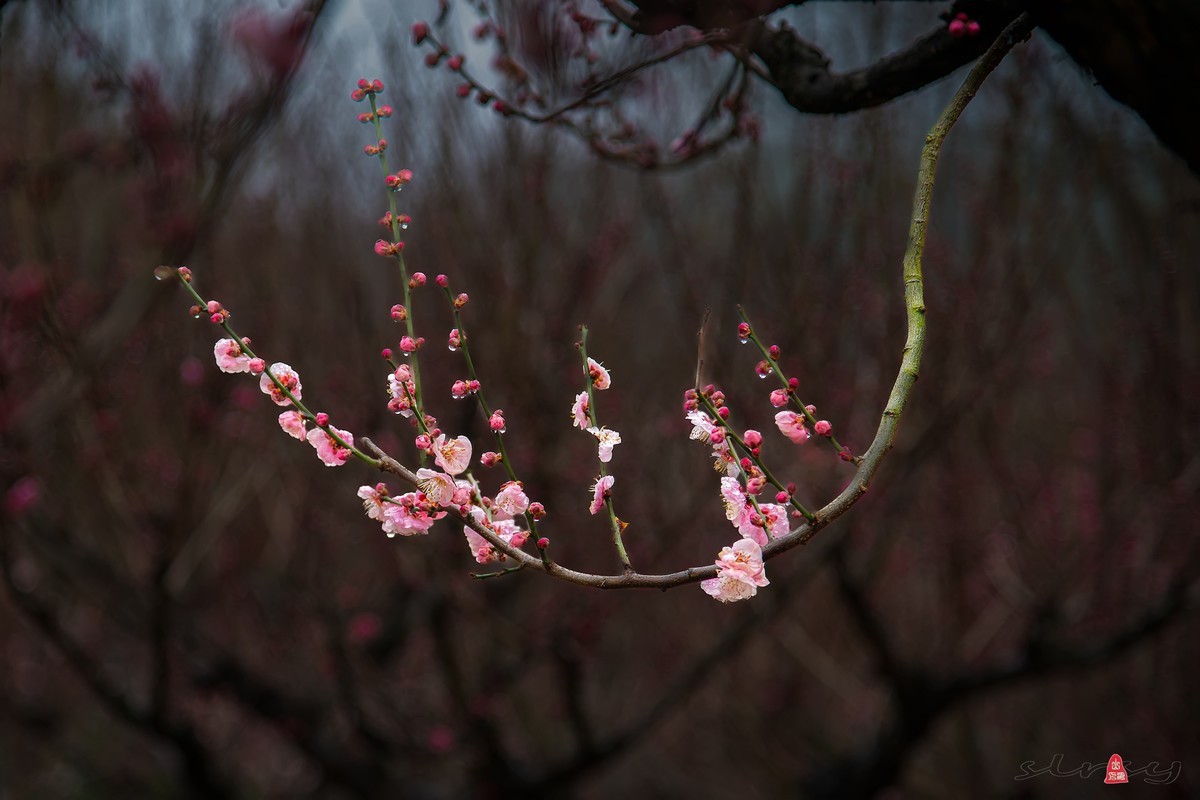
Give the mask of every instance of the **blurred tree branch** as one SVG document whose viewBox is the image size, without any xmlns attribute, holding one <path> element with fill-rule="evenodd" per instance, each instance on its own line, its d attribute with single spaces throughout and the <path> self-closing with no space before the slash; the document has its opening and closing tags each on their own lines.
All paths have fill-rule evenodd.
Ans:
<svg viewBox="0 0 1200 800">
<path fill-rule="evenodd" d="M 1115 99 L 1136 111 L 1166 146 L 1184 158 L 1193 172 L 1200 173 L 1200 109 L 1179 86 L 1200 86 L 1200 62 L 1193 56 L 1200 43 L 1200 6 L 1186 0 L 1102 0 L 1083 4 L 1066 0 L 958 0 L 946 15 L 964 12 L 980 23 L 984 36 L 955 38 L 942 25 L 901 52 L 880 59 L 874 65 L 847 73 L 834 73 L 822 51 L 783 25 L 772 26 L 764 17 L 784 7 L 802 5 L 806 0 L 604 0 L 612 16 L 638 35 L 654 35 L 684 25 L 706 32 L 718 29 L 739 29 L 751 52 L 765 64 L 771 81 L 791 106 L 804 113 L 844 113 L 877 105 L 930 84 L 981 55 L 998 32 L 1024 10 Z"/>
</svg>

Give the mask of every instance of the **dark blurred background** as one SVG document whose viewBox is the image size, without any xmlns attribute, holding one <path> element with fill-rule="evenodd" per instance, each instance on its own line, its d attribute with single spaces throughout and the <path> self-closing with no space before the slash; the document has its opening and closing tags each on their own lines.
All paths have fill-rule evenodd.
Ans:
<svg viewBox="0 0 1200 800">
<path fill-rule="evenodd" d="M 249 377 L 220 375 L 212 362 L 213 325 L 188 318 L 183 291 L 151 279 L 156 264 L 187 264 L 264 356 L 297 367 L 312 407 L 412 463 L 410 428 L 386 410 L 379 350 L 399 337 L 387 309 L 401 297 L 397 273 L 371 251 L 386 200 L 349 92 L 358 76 L 384 79 L 392 160 L 417 176 L 398 198 L 415 221 L 407 236 L 407 264 L 469 292 L 473 351 L 492 404 L 506 410 L 512 459 L 530 494 L 551 509 L 544 526 L 559 562 L 600 573 L 617 571 L 604 523 L 587 514 L 595 442 L 569 427 L 568 410 L 579 385 L 576 325 L 590 324 L 590 352 L 613 369 L 614 388 L 598 398 L 601 419 L 624 435 L 612 465 L 631 558 L 646 573 L 708 563 L 731 538 L 705 448 L 688 440 L 680 399 L 694 378 L 697 326 L 711 306 L 708 376 L 726 388 L 737 415 L 768 434 L 770 462 L 813 508 L 832 498 L 851 474 L 826 448 L 784 448 L 748 349 L 736 347 L 736 303 L 742 303 L 845 444 L 866 450 L 896 370 L 905 332 L 900 269 L 921 140 L 963 73 L 878 109 L 842 117 L 802 117 L 761 84 L 749 94 L 764 133 L 680 170 L 647 172 L 604 162 L 564 131 L 505 118 L 455 95 L 451 72 L 426 68 L 408 30 L 434 3 L 332 2 L 303 11 L 273 3 L 105 3 L 21 1 L 0 10 L 0 479 L 4 592 L 0 600 L 0 798 L 333 797 L 1092 797 L 1103 779 L 1019 774 L 1102 763 L 1114 752 L 1175 782 L 1141 790 L 1170 798 L 1200 793 L 1196 593 L 1200 466 L 1200 187 L 1195 176 L 1040 33 L 1009 56 L 951 135 L 939 169 L 926 262 L 929 338 L 924 367 L 893 451 L 866 499 L 809 545 L 768 563 L 769 585 L 750 603 L 718 605 L 696 588 L 607 594 L 524 573 L 480 582 L 458 525 L 439 523 L 427 537 L 390 540 L 362 513 L 355 489 L 380 477 L 357 463 L 332 471 L 276 428 L 276 411 Z M 808 5 L 790 16 L 844 64 L 865 64 L 937 24 L 936 4 Z M 698 52 L 654 72 L 618 100 L 667 142 L 685 128 L 727 62 Z M 462 365 L 441 347 L 450 318 L 431 291 L 415 305 L 431 402 L 447 428 L 483 440 L 482 419 L 448 397 Z M 462 3 L 437 28 L 487 80 L 489 45 L 471 39 L 480 6 Z M 604 58 L 635 58 L 654 45 L 616 37 Z M 533 3 L 500 8 L 516 30 Z M 552 58 L 534 78 L 554 93 Z"/>
</svg>

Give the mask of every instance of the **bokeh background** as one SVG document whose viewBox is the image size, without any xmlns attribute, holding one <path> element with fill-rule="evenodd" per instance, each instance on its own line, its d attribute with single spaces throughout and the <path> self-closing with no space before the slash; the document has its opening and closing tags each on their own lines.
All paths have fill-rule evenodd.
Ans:
<svg viewBox="0 0 1200 800">
<path fill-rule="evenodd" d="M 842 440 L 861 452 L 870 441 L 899 360 L 905 330 L 900 272 L 920 143 L 962 74 L 875 110 L 837 118 L 799 116 L 762 84 L 749 93 L 763 133 L 678 170 L 646 172 L 601 160 L 567 131 L 504 118 L 454 94 L 457 78 L 410 43 L 411 22 L 439 14 L 435 3 L 329 2 L 308 12 L 276 3 L 99 3 L 23 0 L 0 9 L 0 464 L 3 594 L 0 598 L 0 798 L 215 797 L 1093 797 L 1103 777 L 1014 777 L 1053 765 L 1064 773 L 1118 754 L 1175 782 L 1138 790 L 1182 798 L 1200 792 L 1196 520 L 1200 514 L 1200 183 L 1041 33 L 1008 57 L 950 136 L 940 167 L 926 261 L 929 338 L 924 367 L 894 449 L 866 499 L 809 545 L 768 563 L 771 584 L 750 603 L 720 606 L 696 588 L 607 594 L 522 573 L 480 582 L 459 527 L 443 521 L 426 537 L 390 540 L 362 513 L 355 489 L 380 478 L 356 463 L 331 471 L 280 430 L 254 379 L 220 374 L 212 363 L 213 326 L 189 318 L 181 289 L 151 279 L 157 264 L 189 264 L 202 294 L 220 299 L 261 354 L 299 369 L 310 404 L 412 464 L 410 428 L 387 411 L 379 351 L 400 336 L 387 311 L 401 297 L 398 275 L 371 251 L 386 199 L 349 91 L 360 75 L 385 80 L 392 162 L 415 170 L 400 204 L 412 216 L 407 263 L 469 292 L 473 351 L 492 404 L 506 409 L 512 459 L 530 494 L 551 509 L 545 525 L 560 563 L 600 573 L 617 570 L 604 523 L 587 514 L 595 442 L 569 427 L 568 408 L 579 387 L 578 324 L 615 378 L 597 410 L 625 438 L 612 463 L 632 561 L 644 572 L 707 564 L 731 538 L 705 448 L 688 440 L 680 399 L 695 377 L 697 327 L 710 308 L 706 379 L 720 382 L 745 425 L 768 430 L 773 412 L 748 349 L 736 346 L 736 304 L 742 303 Z M 865 64 L 939 24 L 937 4 L 807 5 L 789 18 L 845 67 Z M 729 62 L 699 51 L 649 74 L 616 98 L 627 115 L 666 143 L 689 125 Z M 429 396 L 445 427 L 485 441 L 478 412 L 448 395 L 462 364 L 442 347 L 450 316 L 430 290 L 415 303 Z M 796 449 L 768 433 L 770 463 L 818 507 L 848 481 L 848 467 L 815 443 Z M 485 6 L 457 3 L 436 28 L 486 80 L 505 85 L 472 33 Z M 511 31 L 552 29 L 563 7 L 529 1 L 492 10 Z M 550 96 L 569 95 L 570 62 L 528 45 L 533 79 Z M 615 67 L 666 45 L 617 36 L 601 54 Z"/>
</svg>

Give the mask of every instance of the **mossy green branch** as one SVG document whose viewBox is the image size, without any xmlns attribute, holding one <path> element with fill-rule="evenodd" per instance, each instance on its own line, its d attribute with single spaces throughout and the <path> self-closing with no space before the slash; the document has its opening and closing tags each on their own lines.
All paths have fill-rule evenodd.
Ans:
<svg viewBox="0 0 1200 800">
<path fill-rule="evenodd" d="M 922 262 L 937 163 L 944 140 L 984 81 L 1014 46 L 1028 37 L 1034 26 L 1028 14 L 1022 14 L 1007 27 L 973 68 L 927 135 L 921 156 L 902 274 L 907 314 L 907 336 L 898 373 L 880 421 L 875 438 L 865 454 L 853 479 L 843 492 L 817 513 L 817 519 L 769 546 L 763 556 L 769 556 L 809 541 L 818 531 L 850 508 L 867 490 L 884 457 L 892 447 L 901 416 L 919 375 L 925 341 L 926 327 Z"/>
</svg>

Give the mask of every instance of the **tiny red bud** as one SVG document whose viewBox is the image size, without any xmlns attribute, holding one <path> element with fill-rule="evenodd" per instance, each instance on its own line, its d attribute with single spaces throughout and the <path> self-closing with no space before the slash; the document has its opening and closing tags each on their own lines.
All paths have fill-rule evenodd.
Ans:
<svg viewBox="0 0 1200 800">
<path fill-rule="evenodd" d="M 383 348 L 380 354 L 382 359 L 386 361 L 390 361 L 393 356 L 393 351 L 389 348 Z"/>
<path fill-rule="evenodd" d="M 422 21 L 414 23 L 411 30 L 414 44 L 420 44 L 429 36 L 429 29 L 428 24 Z"/>
<path fill-rule="evenodd" d="M 539 550 L 544 550 L 548 548 L 550 542 L 547 537 L 542 537 L 537 540 L 536 545 Z"/>
<path fill-rule="evenodd" d="M 448 285 L 448 277 L 444 274 L 439 274 L 434 278 L 437 285 L 444 288 Z"/>
<path fill-rule="evenodd" d="M 371 82 L 364 78 L 360 78 L 357 82 L 357 87 L 365 91 L 371 88 Z"/>
<path fill-rule="evenodd" d="M 327 427 L 329 420 L 328 414 L 324 412 L 320 412 L 315 415 L 315 423 L 320 427 Z"/>
<path fill-rule="evenodd" d="M 465 58 L 460 54 L 456 54 L 447 60 L 447 66 L 452 70 L 457 71 L 461 69 Z"/>
</svg>

